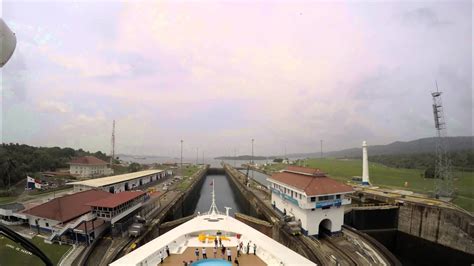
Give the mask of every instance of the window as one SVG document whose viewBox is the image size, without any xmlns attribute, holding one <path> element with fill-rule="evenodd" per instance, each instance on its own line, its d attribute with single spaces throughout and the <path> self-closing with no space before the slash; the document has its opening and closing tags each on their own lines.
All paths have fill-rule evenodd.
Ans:
<svg viewBox="0 0 474 266">
<path fill-rule="evenodd" d="M 340 199 L 341 197 L 341 195 L 336 195 L 336 199 Z"/>
<path fill-rule="evenodd" d="M 46 227 L 49 227 L 49 223 L 45 222 L 47 223 L 45 223 Z"/>
<path fill-rule="evenodd" d="M 333 199 L 333 196 L 320 196 L 319 199 L 319 201 L 323 201 L 331 199 Z"/>
<path fill-rule="evenodd" d="M 302 199 L 302 194 L 299 194 L 299 199 Z"/>
<path fill-rule="evenodd" d="M 311 202 L 315 202 L 316 201 L 316 197 L 311 197 Z"/>
</svg>

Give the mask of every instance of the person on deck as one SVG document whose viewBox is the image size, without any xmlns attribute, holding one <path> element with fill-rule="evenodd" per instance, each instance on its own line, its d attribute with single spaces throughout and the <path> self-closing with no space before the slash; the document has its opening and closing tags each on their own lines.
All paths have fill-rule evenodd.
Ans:
<svg viewBox="0 0 474 266">
<path fill-rule="evenodd" d="M 214 258 L 216 258 L 217 251 L 217 247 L 216 245 L 213 249 Z"/>
<path fill-rule="evenodd" d="M 235 258 L 234 263 L 235 265 L 239 266 L 239 262 L 237 258 Z"/>
<path fill-rule="evenodd" d="M 225 248 L 223 245 L 221 249 L 222 257 L 223 258 L 224 258 L 225 252 Z"/>
<path fill-rule="evenodd" d="M 227 248 L 227 257 L 228 261 L 232 262 L 231 256 L 232 254 L 230 248 Z"/>
<path fill-rule="evenodd" d="M 249 254 L 250 250 L 250 242 L 248 242 L 247 245 L 246 250 L 246 254 Z"/>
<path fill-rule="evenodd" d="M 202 253 L 203 259 L 207 259 L 207 254 L 206 249 L 204 246 L 202 249 Z"/>
<path fill-rule="evenodd" d="M 170 255 L 170 251 L 168 245 L 167 245 L 165 249 L 166 249 L 167 257 L 171 256 Z"/>
<path fill-rule="evenodd" d="M 255 243 L 254 242 L 253 249 L 253 254 L 256 255 L 256 251 L 257 247 Z"/>
<path fill-rule="evenodd" d="M 240 257 L 240 247 L 238 246 L 236 247 L 237 253 L 237 257 Z"/>
<path fill-rule="evenodd" d="M 160 249 L 159 256 L 161 264 L 163 264 L 163 254 L 161 250 Z"/>
<path fill-rule="evenodd" d="M 197 248 L 195 248 L 195 255 L 197 259 L 196 259 L 198 262 L 199 258 L 199 249 Z"/>
</svg>

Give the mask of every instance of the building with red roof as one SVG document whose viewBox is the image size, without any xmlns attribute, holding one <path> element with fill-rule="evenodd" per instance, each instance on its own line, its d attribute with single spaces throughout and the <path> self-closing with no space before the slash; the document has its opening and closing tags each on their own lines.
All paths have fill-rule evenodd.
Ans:
<svg viewBox="0 0 474 266">
<path fill-rule="evenodd" d="M 87 190 L 79 193 L 71 194 L 56 198 L 44 203 L 23 211 L 23 213 L 27 215 L 29 224 L 34 227 L 38 226 L 43 229 L 52 230 L 54 226 L 59 225 L 66 224 L 78 218 L 83 215 L 91 212 L 91 207 L 87 203 L 109 197 L 112 194 L 101 190 Z"/>
<path fill-rule="evenodd" d="M 347 195 L 353 193 L 353 188 L 350 186 L 330 178 L 320 169 L 295 166 L 289 166 L 280 172 L 274 174 L 267 179 L 270 183 L 272 206 L 284 214 L 294 216 L 296 220 L 301 221 L 301 226 L 305 234 L 310 235 L 318 235 L 320 230 L 325 230 L 332 233 L 340 231 L 344 218 L 344 205 L 350 204 L 352 199 Z"/>
<path fill-rule="evenodd" d="M 143 204 L 147 197 L 146 193 L 142 191 L 128 191 L 116 193 L 110 193 L 96 188 L 56 198 L 45 203 L 32 207 L 21 212 L 30 226 L 39 230 L 51 232 L 50 241 L 57 237 L 63 240 L 68 239 L 77 242 L 86 241 L 91 241 L 108 226 L 126 217 L 134 214 Z"/>
<path fill-rule="evenodd" d="M 70 174 L 85 178 L 90 177 L 95 177 L 108 175 L 113 174 L 113 170 L 107 167 L 107 162 L 104 161 L 93 156 L 85 156 L 79 157 L 73 159 L 69 162 L 70 168 Z"/>
<path fill-rule="evenodd" d="M 146 193 L 142 191 L 126 191 L 122 192 L 113 194 L 109 197 L 90 202 L 87 205 L 91 206 L 92 210 L 92 213 L 104 220 L 111 221 L 112 224 L 121 219 L 130 213 L 137 209 L 141 207 L 146 198 Z"/>
</svg>

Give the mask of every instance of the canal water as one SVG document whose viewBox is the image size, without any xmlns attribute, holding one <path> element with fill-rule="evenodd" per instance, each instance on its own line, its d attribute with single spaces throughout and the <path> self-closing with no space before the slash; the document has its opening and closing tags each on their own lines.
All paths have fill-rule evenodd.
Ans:
<svg viewBox="0 0 474 266">
<path fill-rule="evenodd" d="M 207 175 L 200 190 L 200 196 L 196 206 L 195 213 L 199 212 L 202 213 L 209 211 L 212 200 L 212 182 L 215 181 L 215 190 L 216 204 L 220 212 L 225 213 L 225 207 L 231 207 L 229 214 L 233 217 L 235 212 L 242 212 L 242 206 L 236 198 L 230 184 L 228 178 L 224 175 Z"/>
</svg>

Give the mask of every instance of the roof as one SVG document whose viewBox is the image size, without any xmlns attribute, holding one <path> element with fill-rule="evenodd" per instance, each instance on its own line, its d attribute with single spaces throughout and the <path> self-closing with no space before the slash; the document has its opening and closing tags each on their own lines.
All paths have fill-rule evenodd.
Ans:
<svg viewBox="0 0 474 266">
<path fill-rule="evenodd" d="M 124 174 L 105 177 L 86 180 L 84 181 L 80 181 L 68 183 L 68 185 L 83 185 L 91 187 L 101 187 L 131 180 L 163 172 L 163 170 L 147 170 L 143 171 Z"/>
<path fill-rule="evenodd" d="M 314 176 L 306 174 L 311 171 L 306 169 L 305 174 L 301 174 L 292 172 L 281 172 L 273 174 L 269 179 L 277 181 L 288 185 L 298 189 L 305 192 L 306 196 L 326 195 L 331 194 L 352 192 L 353 188 L 350 186 L 340 182 L 332 179 L 324 175 L 322 176 Z"/>
<path fill-rule="evenodd" d="M 40 217 L 58 221 L 63 222 L 67 222 L 84 214 L 89 213 L 92 208 L 86 204 L 89 202 L 94 201 L 105 198 L 111 196 L 111 193 L 100 190 L 86 190 L 78 193 L 66 195 L 52 200 L 23 211 L 24 213 Z"/>
<path fill-rule="evenodd" d="M 70 164 L 74 164 L 91 165 L 105 165 L 108 163 L 104 161 L 93 156 L 84 156 L 82 157 L 78 157 L 73 159 L 68 163 Z"/>
<path fill-rule="evenodd" d="M 140 196 L 145 194 L 145 192 L 141 191 L 123 191 L 125 192 L 116 193 L 106 198 L 100 199 L 96 201 L 90 202 L 86 205 L 93 206 L 110 208 L 114 208 L 120 205 L 136 198 Z"/>
</svg>

